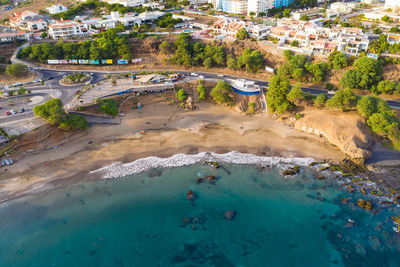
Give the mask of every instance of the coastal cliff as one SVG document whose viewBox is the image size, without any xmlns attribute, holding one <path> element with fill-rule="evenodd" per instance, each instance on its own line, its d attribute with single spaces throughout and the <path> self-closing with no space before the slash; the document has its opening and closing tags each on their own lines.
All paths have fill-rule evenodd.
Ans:
<svg viewBox="0 0 400 267">
<path fill-rule="evenodd" d="M 361 117 L 353 113 L 345 113 L 335 114 L 318 110 L 311 113 L 307 114 L 302 118 L 296 121 L 294 125 L 296 130 L 313 134 L 326 137 L 329 142 L 337 146 L 343 152 L 354 159 L 365 161 L 371 157 L 371 150 L 372 140 L 369 129 Z"/>
</svg>

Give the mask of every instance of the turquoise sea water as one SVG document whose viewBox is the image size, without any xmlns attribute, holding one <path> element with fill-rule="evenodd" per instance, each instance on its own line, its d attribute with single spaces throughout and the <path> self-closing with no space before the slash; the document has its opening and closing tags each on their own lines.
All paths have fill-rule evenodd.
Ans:
<svg viewBox="0 0 400 267">
<path fill-rule="evenodd" d="M 341 199 L 347 197 L 355 200 L 359 198 L 341 190 L 334 178 L 319 182 L 310 168 L 295 177 L 288 179 L 280 175 L 278 166 L 266 171 L 247 165 L 227 165 L 215 171 L 203 164 L 185 167 L 154 170 L 139 174 L 116 179 L 85 182 L 0 204 L 0 266 L 214 266 L 397 266 L 400 262 L 400 241 L 392 229 L 393 223 L 387 218 L 399 211 L 394 208 L 381 210 L 376 215 L 355 207 L 354 202 L 343 204 Z M 196 184 L 196 178 L 210 174 L 218 176 L 215 184 L 204 183 Z M 236 210 L 235 218 L 229 221 L 223 216 L 226 210 Z M 197 197 L 193 202 L 185 199 L 188 190 L 193 190 Z M 354 220 L 354 227 L 346 227 L 347 219 Z M 184 217 L 191 222 L 184 224 Z"/>
</svg>

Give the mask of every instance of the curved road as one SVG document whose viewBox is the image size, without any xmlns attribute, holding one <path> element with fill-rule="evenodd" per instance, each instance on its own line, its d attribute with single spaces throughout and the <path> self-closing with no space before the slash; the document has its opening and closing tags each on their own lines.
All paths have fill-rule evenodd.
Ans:
<svg viewBox="0 0 400 267">
<path fill-rule="evenodd" d="M 91 73 L 93 78 L 91 83 L 94 84 L 106 79 L 105 76 L 111 73 L 125 73 L 129 72 L 134 73 L 138 73 L 145 70 L 135 71 L 102 71 L 94 70 L 90 71 L 86 70 L 77 70 L 73 71 L 69 70 L 57 70 L 45 68 L 37 68 L 30 66 L 39 72 L 40 72 L 42 80 L 46 83 L 43 85 L 31 86 L 26 88 L 32 91 L 32 95 L 47 95 L 51 97 L 55 97 L 55 92 L 62 93 L 58 97 L 66 104 L 71 102 L 76 94 L 76 92 L 80 90 L 82 85 L 72 86 L 64 86 L 59 83 L 63 76 L 77 72 L 82 72 Z M 6 117 L 0 117 L 0 123 L 9 122 L 20 119 L 33 117 L 32 110 L 28 109 L 25 113 L 13 115 Z M 214 79 L 221 80 L 225 78 L 236 79 L 241 79 L 242 77 L 231 75 L 225 75 L 221 77 L 214 73 L 202 72 L 195 72 L 198 74 L 204 76 L 205 79 Z M 309 92 L 314 95 L 324 93 L 331 97 L 334 94 L 328 94 L 327 90 L 307 87 L 302 87 L 303 92 Z M 244 78 L 253 81 L 258 85 L 268 88 L 269 82 L 261 80 Z M 392 108 L 400 109 L 400 101 L 387 101 Z M 191 72 L 185 70 L 183 71 L 178 72 L 189 77 Z M 35 91 L 40 91 L 36 93 Z"/>
</svg>

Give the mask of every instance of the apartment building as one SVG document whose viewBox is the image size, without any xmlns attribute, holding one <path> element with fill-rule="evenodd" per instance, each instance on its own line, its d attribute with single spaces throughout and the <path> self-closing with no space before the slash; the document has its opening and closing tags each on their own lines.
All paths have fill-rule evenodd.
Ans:
<svg viewBox="0 0 400 267">
<path fill-rule="evenodd" d="M 220 6 L 220 10 L 224 11 L 223 12 L 235 14 L 247 14 L 248 1 L 246 0 L 222 0 Z"/>
<path fill-rule="evenodd" d="M 55 14 L 67 11 L 68 9 L 68 8 L 62 5 L 54 5 L 50 7 L 47 7 L 46 10 L 51 14 Z"/>
<path fill-rule="evenodd" d="M 385 3 L 385 8 L 392 8 L 392 9 L 396 8 L 400 8 L 400 1 L 398 0 L 386 0 Z"/>
<path fill-rule="evenodd" d="M 236 39 L 236 35 L 239 30 L 243 28 L 245 28 L 251 25 L 251 24 L 252 23 L 239 20 L 224 18 L 226 19 L 221 19 L 215 22 L 210 29 L 212 29 L 215 33 L 223 35 L 229 38 Z"/>
<path fill-rule="evenodd" d="M 294 0 L 273 0 L 274 4 L 273 2 L 273 8 L 286 7 L 290 5 L 290 4 L 294 2 Z"/>
<path fill-rule="evenodd" d="M 253 12 L 257 14 L 258 14 L 261 12 L 267 13 L 269 9 L 273 8 L 274 6 L 274 0 L 248 0 L 248 13 Z"/>
<path fill-rule="evenodd" d="M 78 22 L 69 20 L 64 20 L 66 21 L 58 21 L 54 24 L 49 25 L 48 28 L 48 33 L 50 37 L 54 39 L 65 38 L 69 38 L 75 36 L 84 36 L 89 34 L 88 29 L 86 24 L 82 22 Z"/>
<path fill-rule="evenodd" d="M 360 52 L 367 51 L 369 45 L 369 41 L 368 37 L 360 35 L 359 36 L 344 34 L 338 36 L 337 43 L 338 43 L 337 50 L 345 53 L 346 55 L 351 56 L 358 56 Z"/>
<path fill-rule="evenodd" d="M 0 43 L 4 43 L 11 42 L 15 40 L 30 40 L 29 33 L 23 32 L 0 32 Z"/>
<path fill-rule="evenodd" d="M 134 7 L 139 6 L 145 3 L 147 1 L 145 0 L 103 0 L 101 1 L 106 2 L 110 4 L 118 4 L 129 7 Z"/>
<path fill-rule="evenodd" d="M 360 52 L 367 51 L 369 44 L 369 40 L 367 35 L 363 33 L 360 28 L 336 27 L 331 29 L 322 27 L 315 23 L 310 21 L 306 22 L 302 21 L 286 19 L 281 19 L 277 27 L 272 27 L 269 34 L 272 37 L 279 39 L 278 45 L 281 47 L 291 48 L 291 43 L 295 40 L 298 44 L 300 49 L 313 53 L 319 53 L 327 55 L 336 49 L 344 53 L 349 56 L 358 56 Z"/>
<path fill-rule="evenodd" d="M 321 17 L 323 12 L 324 12 L 324 9 L 320 8 L 307 8 L 309 9 L 305 9 L 292 12 L 292 18 L 296 19 L 297 20 L 301 20 L 299 19 L 303 16 L 306 16 L 311 19 Z"/>
<path fill-rule="evenodd" d="M 27 11 L 20 12 L 16 12 L 9 16 L 10 25 L 14 27 L 29 31 L 36 31 L 45 30 L 47 27 L 47 22 L 49 21 L 49 17 L 44 15 L 39 15 L 38 13 L 26 10 Z"/>
<path fill-rule="evenodd" d="M 22 27 L 25 29 L 32 32 L 36 31 L 40 31 L 48 29 L 47 28 L 47 22 L 42 19 L 37 19 L 39 20 L 29 21 L 27 22 L 25 27 Z"/>
</svg>

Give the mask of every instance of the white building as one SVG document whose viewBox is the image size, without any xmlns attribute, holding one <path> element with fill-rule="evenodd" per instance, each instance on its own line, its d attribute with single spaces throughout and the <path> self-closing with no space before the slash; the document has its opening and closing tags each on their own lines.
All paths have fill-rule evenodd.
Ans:
<svg viewBox="0 0 400 267">
<path fill-rule="evenodd" d="M 161 10 L 165 9 L 165 6 L 157 2 L 148 2 L 150 3 L 146 3 L 142 4 L 142 7 L 149 7 L 153 9 L 157 9 Z"/>
<path fill-rule="evenodd" d="M 47 22 L 41 19 L 33 21 L 27 21 L 25 29 L 26 29 L 30 31 L 37 31 L 46 30 L 47 28 Z"/>
<path fill-rule="evenodd" d="M 145 0 L 103 0 L 101 1 L 106 2 L 110 4 L 120 4 L 124 6 L 130 7 L 134 7 L 142 5 L 147 1 Z"/>
<path fill-rule="evenodd" d="M 392 9 L 396 8 L 400 8 L 400 1 L 398 0 L 386 0 L 385 4 L 385 8 L 392 8 Z"/>
<path fill-rule="evenodd" d="M 335 2 L 330 5 L 330 10 L 336 11 L 345 14 L 347 14 L 351 13 L 354 7 L 355 6 L 351 3 L 341 2 Z"/>
<path fill-rule="evenodd" d="M 68 9 L 68 8 L 62 5 L 54 5 L 50 7 L 48 7 L 46 8 L 49 13 L 51 14 L 55 14 L 67 11 Z"/>
<path fill-rule="evenodd" d="M 82 22 L 78 22 L 69 20 L 64 20 L 66 21 L 58 21 L 54 24 L 49 25 L 48 30 L 48 35 L 54 39 L 64 38 L 68 38 L 74 36 L 81 36 L 88 35 L 88 31 L 87 26 L 86 24 Z"/>
<path fill-rule="evenodd" d="M 147 21 L 157 19 L 165 15 L 165 12 L 157 11 L 151 12 L 148 11 L 141 13 L 136 17 L 142 21 Z"/>
<path fill-rule="evenodd" d="M 268 9 L 270 9 L 274 7 L 274 0 L 248 0 L 248 13 L 253 12 L 257 14 L 258 14 L 261 12 L 267 13 L 268 11 Z"/>
</svg>

